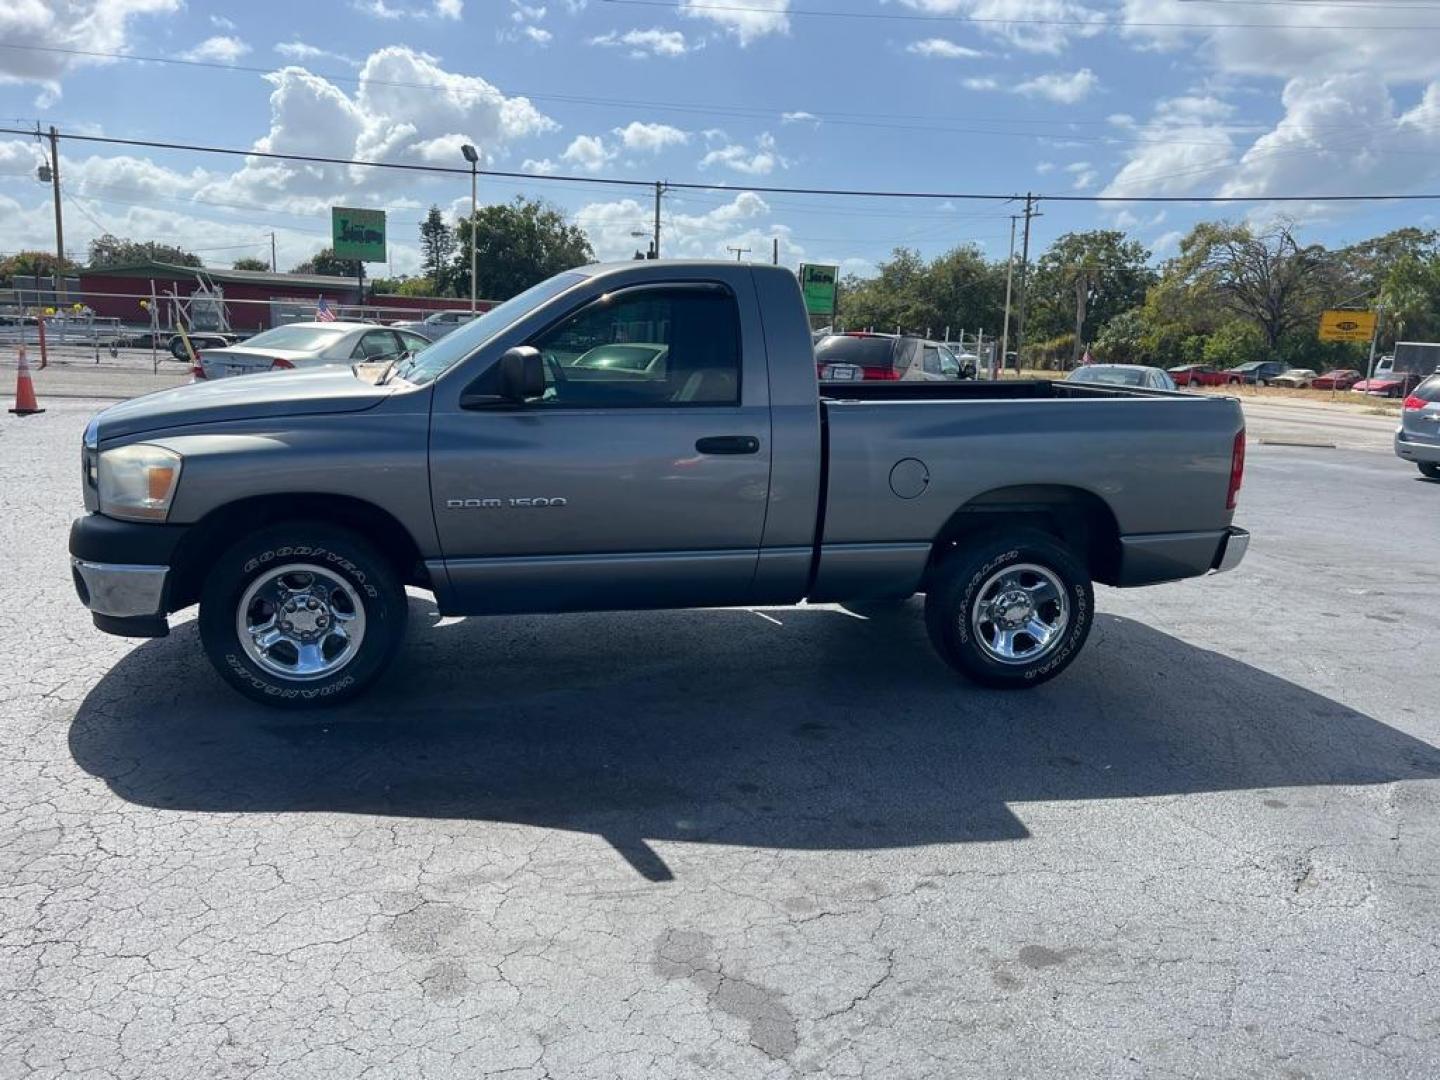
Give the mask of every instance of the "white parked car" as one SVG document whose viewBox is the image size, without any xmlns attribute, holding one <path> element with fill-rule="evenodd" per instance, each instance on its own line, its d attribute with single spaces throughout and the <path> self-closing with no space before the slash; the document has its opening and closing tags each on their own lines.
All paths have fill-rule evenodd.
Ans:
<svg viewBox="0 0 1440 1080">
<path fill-rule="evenodd" d="M 1304 368 L 1290 368 L 1278 376 L 1272 377 L 1269 381 L 1270 385 L 1291 388 L 1307 388 L 1318 376 L 1318 372 Z"/>
<path fill-rule="evenodd" d="M 1066 376 L 1066 382 L 1110 385 L 1162 390 L 1177 390 L 1175 382 L 1168 372 L 1158 368 L 1138 365 L 1114 364 L 1092 364 L 1075 369 Z"/>
<path fill-rule="evenodd" d="M 234 346 L 200 350 L 198 356 L 205 380 L 277 370 L 363 362 L 386 362 L 408 352 L 419 352 L 431 343 L 419 334 L 366 323 L 338 321 L 293 323 L 259 333 Z"/>
</svg>

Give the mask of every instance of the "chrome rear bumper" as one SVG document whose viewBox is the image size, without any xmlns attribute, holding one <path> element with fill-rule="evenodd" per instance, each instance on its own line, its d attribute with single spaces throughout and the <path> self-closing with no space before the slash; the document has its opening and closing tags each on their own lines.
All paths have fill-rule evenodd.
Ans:
<svg viewBox="0 0 1440 1080">
<path fill-rule="evenodd" d="M 1234 526 L 1229 526 L 1221 542 L 1212 568 L 1213 572 L 1224 572 L 1234 569 L 1243 559 L 1247 551 L 1250 538 L 1248 531 Z"/>
</svg>

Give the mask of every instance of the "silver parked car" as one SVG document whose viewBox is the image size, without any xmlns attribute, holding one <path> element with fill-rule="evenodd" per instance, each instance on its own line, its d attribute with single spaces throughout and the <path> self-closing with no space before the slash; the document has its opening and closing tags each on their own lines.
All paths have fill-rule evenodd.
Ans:
<svg viewBox="0 0 1440 1080">
<path fill-rule="evenodd" d="M 1148 366 L 1117 364 L 1096 364 L 1077 368 L 1066 377 L 1067 382 L 1109 385 L 1161 390 L 1173 390 L 1177 388 L 1173 378 L 1164 370 Z"/>
<path fill-rule="evenodd" d="M 1397 457 L 1415 463 L 1422 474 L 1429 478 L 1440 480 L 1440 373 L 1429 377 L 1412 391 L 1405 399 L 1401 414 L 1401 423 L 1396 432 L 1394 446 Z"/>
<path fill-rule="evenodd" d="M 262 332 L 235 346 L 200 350 L 198 355 L 205 380 L 277 370 L 361 362 L 384 362 L 428 347 L 430 342 L 419 334 L 357 322 L 335 321 L 293 323 Z"/>
<path fill-rule="evenodd" d="M 455 309 L 434 312 L 422 319 L 399 321 L 390 324 L 392 328 L 407 330 L 425 337 L 433 342 L 484 313 Z"/>
</svg>

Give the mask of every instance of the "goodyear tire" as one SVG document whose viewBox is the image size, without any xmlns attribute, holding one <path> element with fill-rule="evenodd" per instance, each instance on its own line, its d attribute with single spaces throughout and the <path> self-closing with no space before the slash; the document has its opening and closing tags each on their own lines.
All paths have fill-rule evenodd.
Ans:
<svg viewBox="0 0 1440 1080">
<path fill-rule="evenodd" d="M 1426 477 L 1431 479 L 1440 480 L 1440 464 L 1432 463 L 1417 463 L 1418 470 Z"/>
<path fill-rule="evenodd" d="M 380 553 L 357 534 L 320 522 L 297 521 L 267 527 L 238 541 L 215 562 L 202 591 L 198 629 L 208 658 L 223 678 L 245 696 L 268 706 L 288 709 L 338 705 L 359 695 L 385 671 L 403 638 L 407 613 L 406 593 L 394 569 Z"/>
<path fill-rule="evenodd" d="M 1037 685 L 1059 675 L 1074 659 L 1086 641 L 1093 621 L 1093 587 L 1084 563 L 1051 535 L 1032 529 L 1018 529 L 965 539 L 935 570 L 926 598 L 926 624 L 933 646 L 950 665 L 976 683 L 994 688 L 1023 688 Z"/>
</svg>

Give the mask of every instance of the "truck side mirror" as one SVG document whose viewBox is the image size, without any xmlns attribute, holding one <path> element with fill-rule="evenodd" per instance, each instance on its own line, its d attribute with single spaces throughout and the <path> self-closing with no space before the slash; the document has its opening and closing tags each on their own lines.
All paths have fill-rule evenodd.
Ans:
<svg viewBox="0 0 1440 1080">
<path fill-rule="evenodd" d="M 543 357 L 539 350 L 532 346 L 516 346 L 506 350 L 499 359 L 499 391 L 501 396 L 517 404 L 543 395 L 545 388 L 545 373 Z"/>
<path fill-rule="evenodd" d="M 495 366 L 484 374 L 461 395 L 459 404 L 462 409 L 475 410 L 523 403 L 527 400 L 542 396 L 545 390 L 545 370 L 543 357 L 539 350 L 531 346 L 517 346 L 509 349 L 501 355 Z"/>
</svg>

